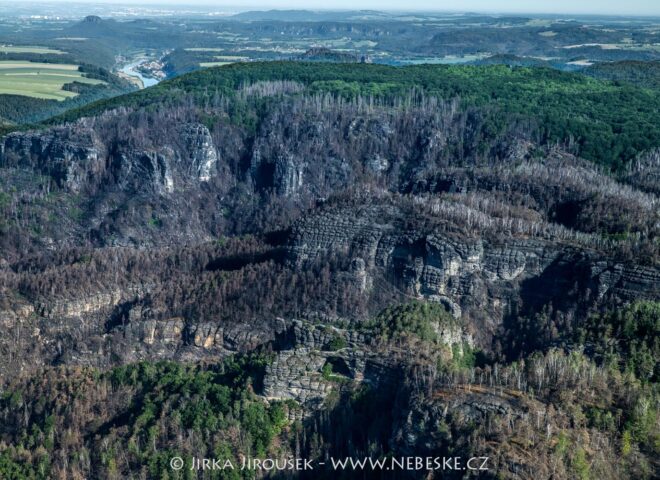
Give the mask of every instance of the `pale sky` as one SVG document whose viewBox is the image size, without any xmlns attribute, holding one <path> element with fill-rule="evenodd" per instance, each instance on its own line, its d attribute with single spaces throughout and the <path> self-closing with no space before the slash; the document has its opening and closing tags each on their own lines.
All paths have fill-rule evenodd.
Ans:
<svg viewBox="0 0 660 480">
<path fill-rule="evenodd" d="M 617 14 L 634 15 L 660 15 L 660 0 L 539 0 L 535 1 L 525 0 L 452 0 L 411 0 L 402 2 L 401 0 L 227 0 L 85 0 L 76 0 L 76 3 L 91 3 L 149 5 L 210 5 L 222 9 L 242 10 L 255 9 L 361 9 L 388 10 L 434 10 L 517 13 Z M 74 3 L 69 0 L 14 0 L 21 4 L 49 2 Z"/>
</svg>

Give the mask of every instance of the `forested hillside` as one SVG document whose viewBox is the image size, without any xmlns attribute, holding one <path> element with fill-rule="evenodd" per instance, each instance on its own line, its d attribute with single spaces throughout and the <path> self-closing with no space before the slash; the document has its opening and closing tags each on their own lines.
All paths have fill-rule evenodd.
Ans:
<svg viewBox="0 0 660 480">
<path fill-rule="evenodd" d="M 533 124 L 539 143 L 552 144 L 559 142 L 575 154 L 614 169 L 621 168 L 641 153 L 658 145 L 660 136 L 660 93 L 657 89 L 644 89 L 592 80 L 581 75 L 540 68 L 496 66 L 485 67 L 428 65 L 400 68 L 381 65 L 347 64 L 307 64 L 299 62 L 270 62 L 231 65 L 185 75 L 134 95 L 112 99 L 66 114 L 54 121 L 70 120 L 120 106 L 133 107 L 178 100 L 186 96 L 202 105 L 221 95 L 231 95 L 241 85 L 267 80 L 292 81 L 303 83 L 312 92 L 328 92 L 349 99 L 360 97 L 378 99 L 398 98 L 418 92 L 446 100 L 458 99 L 462 105 L 497 111 L 487 128 L 499 131 L 515 117 Z"/>
<path fill-rule="evenodd" d="M 623 62 L 600 63 L 587 68 L 584 73 L 595 78 L 616 81 L 616 82 L 627 83 L 643 87 L 656 89 L 660 87 L 660 62 L 622 61 Z"/>
<path fill-rule="evenodd" d="M 240 463 L 241 457 L 306 458 L 318 463 L 333 457 L 470 456 L 489 457 L 483 478 L 621 479 L 659 476 L 658 358 L 660 354 L 660 101 L 657 89 L 534 67 L 480 66 L 387 67 L 383 65 L 274 62 L 233 65 L 195 72 L 134 93 L 90 104 L 28 129 L 5 134 L 0 141 L 0 411 L 0 479 L 108 479 L 261 478 L 261 472 L 172 470 L 171 458 L 211 457 Z M 270 478 L 465 478 L 465 470 L 334 471 L 324 466 L 313 471 L 271 473 Z"/>
</svg>

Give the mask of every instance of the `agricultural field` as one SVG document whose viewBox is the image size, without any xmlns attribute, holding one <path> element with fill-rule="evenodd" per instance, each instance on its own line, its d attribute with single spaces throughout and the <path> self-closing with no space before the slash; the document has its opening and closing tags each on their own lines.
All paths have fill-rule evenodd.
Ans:
<svg viewBox="0 0 660 480">
<path fill-rule="evenodd" d="M 220 61 L 216 61 L 218 62 L 202 62 L 200 63 L 200 67 L 205 68 L 213 67 L 222 66 L 230 64 L 235 62 Z"/>
<path fill-rule="evenodd" d="M 64 51 L 47 47 L 39 46 L 20 46 L 4 45 L 0 45 L 0 53 L 12 53 L 35 54 L 46 54 L 61 55 L 66 53 Z"/>
<path fill-rule="evenodd" d="M 77 93 L 62 89 L 65 85 L 74 82 L 96 85 L 106 83 L 100 80 L 85 77 L 79 70 L 79 66 L 71 64 L 55 64 L 24 61 L 0 61 L 0 94 L 22 95 L 37 98 L 55 100 L 63 100 L 77 95 Z"/>
<path fill-rule="evenodd" d="M 245 62 L 250 60 L 250 58 L 245 56 L 227 55 L 214 56 L 213 61 L 204 62 L 200 62 L 200 66 L 203 68 L 227 65 L 232 63 L 241 62 Z"/>
</svg>

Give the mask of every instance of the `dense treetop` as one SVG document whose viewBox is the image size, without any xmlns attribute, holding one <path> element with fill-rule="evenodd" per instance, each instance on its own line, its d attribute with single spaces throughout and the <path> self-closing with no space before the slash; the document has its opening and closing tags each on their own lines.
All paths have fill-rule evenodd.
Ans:
<svg viewBox="0 0 660 480">
<path fill-rule="evenodd" d="M 254 62 L 207 69 L 179 77 L 143 91 L 95 103 L 58 117 L 53 121 L 70 120 L 120 106 L 139 107 L 171 102 L 191 95 L 200 105 L 215 95 L 233 96 L 239 87 L 261 81 L 286 80 L 302 83 L 312 93 L 330 93 L 352 98 L 360 96 L 384 99 L 409 95 L 413 90 L 444 98 L 460 98 L 464 107 L 494 108 L 514 117 L 530 118 L 537 124 L 541 142 L 550 143 L 571 143 L 583 157 L 614 169 L 619 168 L 642 152 L 660 145 L 660 91 L 597 80 L 585 76 L 543 68 L 492 66 L 423 65 L 400 67 L 370 64 L 338 64 L 290 62 Z"/>
</svg>

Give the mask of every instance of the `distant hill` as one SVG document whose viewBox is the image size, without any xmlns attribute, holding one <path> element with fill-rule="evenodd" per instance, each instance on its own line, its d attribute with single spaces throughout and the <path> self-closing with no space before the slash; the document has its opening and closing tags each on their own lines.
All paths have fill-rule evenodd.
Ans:
<svg viewBox="0 0 660 480">
<path fill-rule="evenodd" d="M 346 21 L 358 18 L 363 19 L 369 18 L 378 19 L 388 19 L 393 17 L 389 14 L 384 12 L 368 10 L 332 11 L 291 10 L 269 10 L 267 11 L 249 11 L 239 13 L 228 18 L 243 21 L 281 21 L 285 22 L 308 21 Z"/>
<path fill-rule="evenodd" d="M 137 19 L 129 21 L 120 21 L 112 19 L 106 19 L 96 16 L 88 16 L 81 21 L 72 25 L 65 30 L 67 37 L 78 37 L 95 40 L 114 49 L 120 54 L 122 49 L 135 47 L 142 48 L 148 48 L 169 47 L 181 42 L 182 29 L 178 26 L 149 19 Z"/>
<path fill-rule="evenodd" d="M 308 50 L 304 53 L 294 58 L 295 60 L 308 61 L 325 62 L 348 63 L 369 63 L 369 58 L 365 56 L 354 53 L 339 51 L 321 47 L 316 47 Z"/>
<path fill-rule="evenodd" d="M 81 21 L 71 26 L 67 29 L 67 36 L 74 36 L 86 38 L 100 38 L 111 37 L 115 38 L 122 32 L 122 25 L 114 19 L 110 19 L 106 20 L 94 15 L 86 17 Z"/>
</svg>

